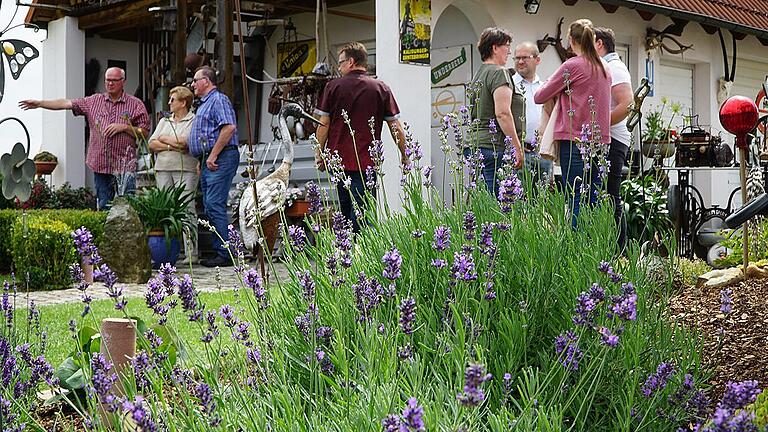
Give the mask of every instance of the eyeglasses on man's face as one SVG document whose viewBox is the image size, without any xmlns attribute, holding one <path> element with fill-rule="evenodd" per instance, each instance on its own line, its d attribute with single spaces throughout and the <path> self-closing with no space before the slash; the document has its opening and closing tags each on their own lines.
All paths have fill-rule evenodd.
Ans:
<svg viewBox="0 0 768 432">
<path fill-rule="evenodd" d="M 516 56 L 515 55 L 514 60 L 518 62 L 523 62 L 529 60 L 535 59 L 537 56 L 532 54 L 531 55 L 523 56 Z"/>
<path fill-rule="evenodd" d="M 203 77 L 194 78 L 193 77 L 192 82 L 195 83 L 200 80 L 207 79 L 207 77 L 203 76 Z"/>
<path fill-rule="evenodd" d="M 116 83 L 120 82 L 124 80 L 123 78 L 107 78 L 104 80 L 108 83 Z"/>
</svg>

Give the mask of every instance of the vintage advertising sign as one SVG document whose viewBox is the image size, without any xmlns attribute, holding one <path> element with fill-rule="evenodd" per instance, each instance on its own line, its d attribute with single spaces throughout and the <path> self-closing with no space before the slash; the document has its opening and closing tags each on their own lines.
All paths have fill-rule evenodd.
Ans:
<svg viewBox="0 0 768 432">
<path fill-rule="evenodd" d="M 316 61 L 316 43 L 313 38 L 312 40 L 307 40 L 292 42 L 282 42 L 277 44 L 277 57 L 278 77 L 306 76 L 312 71 Z"/>
<path fill-rule="evenodd" d="M 472 49 L 470 45 L 457 46 L 437 49 L 432 50 L 432 63 L 436 65 L 431 69 L 431 83 L 432 87 L 464 84 L 470 82 L 472 77 L 471 56 Z"/>
<path fill-rule="evenodd" d="M 466 104 L 466 90 L 464 84 L 441 87 L 433 87 L 431 91 L 432 97 L 431 122 L 431 127 L 439 127 L 445 115 L 454 112 L 458 113 L 461 106 Z"/>
<path fill-rule="evenodd" d="M 399 36 L 400 42 L 400 62 L 424 65 L 430 66 L 431 13 L 431 0 L 400 0 L 399 20 L 400 24 Z"/>
</svg>

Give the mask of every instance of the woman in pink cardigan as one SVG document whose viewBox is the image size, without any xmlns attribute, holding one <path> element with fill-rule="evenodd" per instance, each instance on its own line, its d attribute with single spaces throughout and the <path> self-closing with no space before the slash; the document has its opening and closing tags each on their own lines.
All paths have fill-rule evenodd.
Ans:
<svg viewBox="0 0 768 432">
<path fill-rule="evenodd" d="M 549 121 L 555 121 L 553 138 L 559 142 L 559 161 L 562 171 L 566 198 L 571 203 L 572 223 L 575 228 L 580 205 L 585 158 L 591 161 L 589 185 L 589 202 L 595 204 L 598 191 L 602 183 L 596 161 L 589 156 L 588 149 L 596 144 L 610 144 L 611 80 L 610 72 L 595 49 L 595 35 L 592 23 L 589 19 L 580 19 L 570 24 L 568 38 L 569 43 L 576 56 L 564 62 L 542 87 L 534 95 L 535 103 L 559 102 L 558 113 Z"/>
</svg>

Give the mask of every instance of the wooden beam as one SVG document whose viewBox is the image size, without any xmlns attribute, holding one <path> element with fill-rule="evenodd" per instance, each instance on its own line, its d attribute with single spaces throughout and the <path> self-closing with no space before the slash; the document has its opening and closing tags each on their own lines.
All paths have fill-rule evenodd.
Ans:
<svg viewBox="0 0 768 432">
<path fill-rule="evenodd" d="M 176 4 L 176 30 L 174 34 L 174 49 L 172 53 L 172 79 L 175 85 L 179 85 L 186 81 L 186 69 L 184 63 L 186 55 L 186 47 L 187 35 L 186 31 L 188 18 L 187 4 L 187 0 L 173 0 Z"/>
<path fill-rule="evenodd" d="M 234 40 L 233 33 L 233 9 L 231 0 L 217 0 L 217 31 L 215 40 L 216 48 L 216 67 L 220 74 L 218 86 L 220 91 L 228 96 L 232 100 L 234 94 L 233 89 Z M 241 59 L 244 60 L 244 55 Z"/>
<path fill-rule="evenodd" d="M 638 14 L 643 20 L 648 21 L 652 20 L 655 16 L 656 14 L 653 12 L 646 11 L 642 10 L 635 10 Z"/>
<path fill-rule="evenodd" d="M 700 26 L 703 28 L 706 33 L 711 35 L 716 33 L 717 31 L 717 27 L 701 23 L 700 22 Z"/>
<path fill-rule="evenodd" d="M 92 30 L 101 27 L 110 27 L 115 26 L 124 21 L 133 21 L 137 20 L 147 22 L 151 22 L 152 16 L 148 9 L 159 4 L 159 0 L 139 0 L 129 4 L 123 4 L 118 7 L 104 9 L 94 13 L 84 15 L 78 18 L 78 22 L 80 30 Z"/>
<path fill-rule="evenodd" d="M 574 6 L 579 1 L 577 0 L 563 0 L 563 3 L 568 6 Z"/>
<path fill-rule="evenodd" d="M 619 8 L 619 6 L 614 4 L 612 4 L 600 3 L 600 4 L 604 10 L 608 13 L 612 14 L 616 12 Z"/>
<path fill-rule="evenodd" d="M 768 39 L 758 38 L 759 42 L 764 46 L 768 46 Z"/>
<path fill-rule="evenodd" d="M 742 40 L 746 38 L 747 35 L 748 34 L 739 32 L 731 31 L 732 37 L 737 40 Z"/>
<path fill-rule="evenodd" d="M 339 16 L 372 22 L 375 22 L 375 16 L 361 14 L 336 10 L 328 9 L 326 14 Z M 304 12 L 310 12 L 314 13 L 317 9 L 310 7 L 295 5 L 282 4 L 277 6 L 278 9 L 289 10 Z"/>
</svg>

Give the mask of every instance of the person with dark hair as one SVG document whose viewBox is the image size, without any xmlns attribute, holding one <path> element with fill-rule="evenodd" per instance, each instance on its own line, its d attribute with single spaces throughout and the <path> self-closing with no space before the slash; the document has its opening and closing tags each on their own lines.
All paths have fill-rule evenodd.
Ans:
<svg viewBox="0 0 768 432">
<path fill-rule="evenodd" d="M 473 84 L 477 89 L 477 93 L 471 101 L 471 118 L 480 121 L 476 128 L 477 146 L 483 157 L 482 174 L 488 191 L 498 198 L 497 170 L 502 167 L 506 136 L 515 150 L 516 159 L 514 168 L 521 169 L 524 162 L 524 154 L 520 141 L 519 132 L 516 128 L 512 110 L 513 83 L 506 66 L 511 50 L 512 35 L 503 29 L 494 27 L 483 30 L 477 45 L 483 62 L 473 78 Z M 464 148 L 464 153 L 467 157 L 474 149 Z"/>
<path fill-rule="evenodd" d="M 123 69 L 116 67 L 106 69 L 105 76 L 106 93 L 97 93 L 83 98 L 46 100 L 24 100 L 19 102 L 19 106 L 25 110 L 39 108 L 54 110 L 71 110 L 75 116 L 85 116 L 90 128 L 90 134 L 86 158 L 86 165 L 93 170 L 98 209 L 103 210 L 108 208 L 116 193 L 132 194 L 135 189 L 135 172 L 137 168 L 137 141 L 147 137 L 150 126 L 149 116 L 142 101 L 124 91 L 126 75 Z"/>
<path fill-rule="evenodd" d="M 542 104 L 556 100 L 559 104 L 557 115 L 549 121 L 554 121 L 554 139 L 559 142 L 559 160 L 562 170 L 565 193 L 571 208 L 572 224 L 575 229 L 580 207 L 582 181 L 588 182 L 589 202 L 595 203 L 602 182 L 596 162 L 589 157 L 590 169 L 585 170 L 582 150 L 587 150 L 594 145 L 608 145 L 610 141 L 611 83 L 611 76 L 607 66 L 595 50 L 595 38 L 594 27 L 589 19 L 579 19 L 569 25 L 568 41 L 576 56 L 566 60 L 537 92 L 534 97 L 535 102 Z M 590 178 L 585 178 L 585 172 L 590 173 Z"/>
<path fill-rule="evenodd" d="M 196 69 L 192 83 L 194 92 L 201 102 L 196 111 L 187 142 L 190 154 L 201 160 L 201 189 L 205 211 L 209 221 L 216 231 L 212 241 L 216 257 L 209 259 L 201 260 L 201 264 L 207 267 L 226 266 L 233 265 L 229 252 L 223 245 L 219 236 L 226 239 L 228 234 L 228 220 L 226 204 L 230 187 L 239 164 L 239 156 L 235 113 L 229 98 L 217 90 L 215 70 L 207 65 Z"/>
<path fill-rule="evenodd" d="M 613 30 L 609 28 L 599 27 L 595 29 L 596 42 L 595 47 L 598 54 L 606 61 L 612 77 L 611 92 L 610 130 L 611 138 L 608 156 L 610 163 L 607 179 L 607 191 L 612 199 L 614 207 L 614 216 L 619 232 L 617 240 L 621 251 L 626 243 L 626 234 L 627 230 L 626 221 L 622 216 L 623 212 L 623 204 L 621 199 L 620 190 L 622 179 L 622 169 L 625 165 L 631 141 L 631 135 L 624 121 L 628 115 L 629 107 L 633 100 L 633 93 L 631 85 L 631 77 L 626 65 L 615 51 L 615 35 Z"/>
<path fill-rule="evenodd" d="M 367 190 L 375 200 L 376 188 L 367 189 L 366 184 L 376 183 L 376 175 L 372 168 L 374 163 L 368 150 L 374 140 L 381 140 L 382 122 L 387 122 L 390 132 L 399 148 L 401 164 L 407 165 L 409 161 L 405 151 L 405 135 L 399 120 L 400 111 L 390 88 L 383 82 L 366 75 L 367 59 L 367 51 L 359 41 L 345 44 L 339 51 L 338 64 L 342 77 L 331 81 L 326 86 L 314 112 L 323 126 L 318 127 L 316 136 L 319 145 L 316 151 L 316 163 L 319 170 L 325 171 L 324 150 L 337 151 L 341 159 L 346 175 L 350 182 L 348 187 L 340 182 L 337 186 L 340 208 L 343 215 L 351 221 L 355 232 L 359 232 L 363 221 L 359 220 L 356 210 L 363 216 L 366 207 L 365 196 Z M 343 115 L 348 115 L 349 126 Z M 354 132 L 354 137 L 350 131 L 350 127 Z"/>
</svg>

